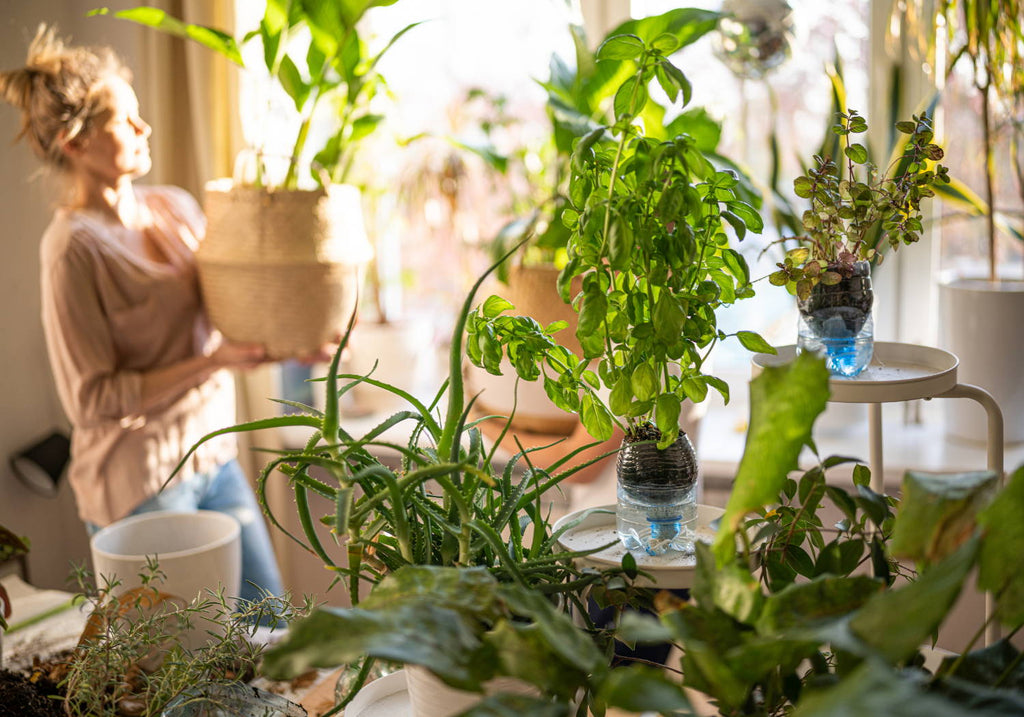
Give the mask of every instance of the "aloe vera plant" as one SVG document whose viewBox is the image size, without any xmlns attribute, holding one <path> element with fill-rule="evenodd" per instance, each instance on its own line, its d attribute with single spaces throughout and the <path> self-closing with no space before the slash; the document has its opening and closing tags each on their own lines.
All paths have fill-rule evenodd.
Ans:
<svg viewBox="0 0 1024 717">
<path fill-rule="evenodd" d="M 567 469 L 577 450 L 542 468 L 532 464 L 531 449 L 520 450 L 500 470 L 495 461 L 496 444 L 487 448 L 469 412 L 473 401 L 466 398 L 461 368 L 463 336 L 474 295 L 493 266 L 476 283 L 465 300 L 454 329 L 448 359 L 449 373 L 428 405 L 401 388 L 365 375 L 339 373 L 340 358 L 351 332 L 351 325 L 332 361 L 326 378 L 326 397 L 324 409 L 282 400 L 300 413 L 247 422 L 208 434 L 200 443 L 222 434 L 303 426 L 313 432 L 302 449 L 279 452 L 263 469 L 258 480 L 258 494 L 271 522 L 287 533 L 266 502 L 266 483 L 282 474 L 292 485 L 303 534 L 291 536 L 316 555 L 347 584 L 352 604 L 358 604 L 360 582 L 375 583 L 404 565 L 484 566 L 501 579 L 547 592 L 576 591 L 582 578 L 571 565 L 572 554 L 559 552 L 542 498 L 564 479 L 607 454 Z M 409 407 L 393 414 L 362 436 L 352 436 L 345 428 L 338 408 L 343 395 L 362 383 L 401 398 Z M 348 562 L 339 559 L 337 546 L 323 544 L 317 534 L 309 500 L 312 493 L 329 500 L 334 512 L 321 518 L 344 544 Z M 409 439 L 403 444 L 387 441 L 385 432 L 406 423 Z M 398 459 L 397 468 L 381 457 L 389 453 Z"/>
</svg>

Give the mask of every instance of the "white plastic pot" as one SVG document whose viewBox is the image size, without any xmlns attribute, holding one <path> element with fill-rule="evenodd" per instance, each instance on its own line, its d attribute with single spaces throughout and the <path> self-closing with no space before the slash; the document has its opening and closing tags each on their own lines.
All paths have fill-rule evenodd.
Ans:
<svg viewBox="0 0 1024 717">
<path fill-rule="evenodd" d="M 448 686 L 423 667 L 406 664 L 405 671 L 407 688 L 413 717 L 452 717 L 464 711 L 484 698 L 482 694 L 458 690 Z M 496 678 L 485 685 L 487 694 L 494 694 L 500 692 L 513 692 L 536 695 L 538 691 L 535 687 L 514 678 Z"/>
<path fill-rule="evenodd" d="M 215 591 L 223 587 L 226 597 L 233 598 L 239 594 L 241 582 L 241 559 L 240 528 L 237 521 L 229 515 L 213 511 L 181 512 L 166 511 L 143 514 L 122 519 L 102 529 L 92 537 L 90 544 L 97 584 L 102 587 L 106 578 L 121 581 L 113 593 L 119 594 L 140 584 L 139 575 L 147 565 L 147 557 L 156 557 L 160 571 L 166 575 L 166 580 L 157 586 L 161 591 L 189 601 L 205 596 L 204 591 Z"/>
<path fill-rule="evenodd" d="M 1024 281 L 1007 281 L 993 282 L 977 279 L 960 279 L 940 285 L 940 346 L 959 357 L 958 382 L 982 387 L 995 398 L 1003 413 L 1005 443 L 1024 442 L 1024 376 L 1022 358 L 1024 349 Z M 987 422 L 984 410 L 972 400 L 944 401 L 946 432 L 953 437 L 978 442 L 987 441 Z"/>
</svg>

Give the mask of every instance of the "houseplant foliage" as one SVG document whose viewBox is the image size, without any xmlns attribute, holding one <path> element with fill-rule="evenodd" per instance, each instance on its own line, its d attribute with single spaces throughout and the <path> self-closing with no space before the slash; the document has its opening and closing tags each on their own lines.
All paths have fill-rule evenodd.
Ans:
<svg viewBox="0 0 1024 717">
<path fill-rule="evenodd" d="M 217 704 L 219 691 L 253 678 L 262 658 L 263 644 L 253 640 L 258 625 L 266 619 L 282 624 L 310 611 L 310 603 L 295 609 L 287 599 L 269 595 L 249 603 L 237 611 L 227 595 L 211 592 L 188 603 L 162 591 L 163 576 L 155 558 L 138 574 L 142 585 L 124 592 L 117 582 L 104 581 L 96 586 L 92 575 L 83 569 L 76 574 L 80 592 L 77 597 L 90 614 L 78 645 L 62 669 L 61 687 L 64 694 L 65 713 L 73 717 L 98 717 L 131 714 L 150 716 L 180 714 L 165 710 L 170 703 Z M 203 630 L 209 638 L 202 644 L 191 648 L 184 644 L 183 635 L 192 630 Z"/>
<path fill-rule="evenodd" d="M 789 477 L 803 446 L 809 443 L 811 424 L 828 397 L 827 374 L 818 359 L 803 353 L 792 366 L 769 370 L 751 383 L 751 428 L 733 490 L 714 547 L 698 546 L 697 578 L 688 604 L 662 600 L 658 619 L 627 615 L 619 631 L 622 640 L 673 641 L 683 649 L 683 685 L 708 696 L 722 715 L 1018 714 L 1024 704 L 1024 670 L 1021 653 L 1006 639 L 979 649 L 981 630 L 962 655 L 945 658 L 934 672 L 925 671 L 920 650 L 932 640 L 975 568 L 979 589 L 995 597 L 994 616 L 1015 633 L 1024 622 L 1021 576 L 1014 566 L 1024 537 L 1011 515 L 1024 508 L 1024 468 L 1017 470 L 1001 490 L 995 473 L 906 475 L 901 500 L 873 493 L 865 467 L 856 466 L 852 490 L 825 482 L 825 470 L 851 459 L 829 457 L 796 479 Z M 684 709 L 685 695 L 677 682 L 664 674 L 631 666 L 615 672 L 600 692 L 611 702 L 632 694 L 634 709 Z M 840 518 L 832 527 L 825 524 L 822 508 L 828 503 Z M 662 707 L 643 700 L 643 693 L 659 694 Z"/>
<path fill-rule="evenodd" d="M 836 285 L 845 277 L 852 276 L 857 261 L 881 261 L 880 241 L 892 249 L 918 242 L 924 227 L 920 207 L 921 200 L 935 195 L 934 185 L 949 183 L 948 169 L 937 162 L 943 155 L 942 149 L 933 142 L 932 119 L 924 114 L 896 123 L 896 130 L 909 137 L 888 167 L 878 168 L 869 163 L 867 147 L 855 140 L 855 135 L 867 133 L 868 123 L 855 109 L 837 113 L 832 130 L 840 139 L 841 158 L 817 154 L 808 172 L 794 180 L 794 192 L 799 197 L 809 200 L 810 206 L 802 215 L 803 234 L 797 238 L 802 245 L 788 251 L 785 259 L 769 277 L 772 284 L 783 286 L 802 299 L 807 299 L 816 284 Z"/>
<path fill-rule="evenodd" d="M 458 593 L 463 571 L 478 567 L 482 577 L 464 579 L 486 582 L 492 602 L 499 594 L 490 582 L 515 585 L 521 600 L 557 601 L 563 611 L 571 605 L 584 608 L 580 595 L 583 588 L 619 589 L 623 570 L 580 572 L 571 561 L 580 554 L 562 551 L 556 542 L 561 532 L 553 532 L 543 498 L 562 481 L 607 453 L 568 469 L 564 467 L 587 445 L 542 468 L 534 465 L 529 454 L 538 449 L 522 449 L 500 468 L 494 461 L 495 447 L 486 447 L 471 415 L 472 400 L 466 397 L 461 368 L 464 335 L 475 294 L 493 266 L 476 283 L 465 300 L 452 335 L 447 376 L 428 405 L 403 389 L 366 375 L 338 373 L 347 333 L 326 375 L 326 397 L 324 410 L 284 400 L 300 413 L 244 423 L 209 434 L 202 441 L 224 433 L 258 431 L 288 426 L 308 428 L 312 434 L 302 449 L 279 452 L 265 467 L 258 478 L 258 496 L 272 523 L 285 530 L 266 502 L 266 483 L 282 473 L 292 486 L 303 534 L 291 537 L 320 558 L 345 586 L 352 606 L 362 608 L 360 587 L 381 585 L 369 607 L 386 606 L 395 584 L 435 579 L 407 568 L 427 566 L 454 570 L 454 577 L 437 576 L 439 595 L 453 579 Z M 343 395 L 361 384 L 396 396 L 408 405 L 359 437 L 349 434 L 340 421 L 339 405 Z M 333 622 L 330 610 L 317 612 L 310 619 L 314 627 L 296 627 L 298 638 L 279 648 L 274 662 L 284 667 L 321 656 L 332 659 L 344 648 L 314 626 Z M 338 544 L 323 544 L 316 531 L 309 500 L 312 493 L 327 499 L 335 510 L 319 519 L 330 527 Z M 386 432 L 403 424 L 408 440 L 402 444 L 388 439 Z M 534 607 L 542 616 L 564 626 L 566 617 L 551 617 L 553 608 Z M 365 662 L 350 699 L 367 675 L 371 662 Z M 449 623 L 435 625 L 437 635 Z M 308 654 L 286 658 L 288 652 Z"/>
<path fill-rule="evenodd" d="M 1021 24 L 1022 6 L 1018 0 L 943 0 L 938 6 L 938 11 L 945 20 L 950 58 L 946 73 L 952 73 L 960 64 L 970 64 L 973 84 L 981 101 L 979 121 L 982 130 L 984 158 L 984 209 L 989 280 L 997 282 L 997 226 L 1000 222 L 1000 214 L 997 210 L 995 186 L 998 178 L 996 152 L 998 133 L 996 119 L 1001 111 L 1009 118 L 1005 125 L 1010 134 L 1011 160 L 1007 165 L 1014 173 L 1021 197 L 1024 202 L 1024 154 L 1021 149 L 1024 138 L 1024 29 Z M 1022 234 L 1019 228 L 1009 230 L 1020 239 Z"/>
<path fill-rule="evenodd" d="M 881 261 L 881 250 L 918 242 L 924 227 L 920 206 L 921 200 L 934 195 L 933 185 L 948 184 L 948 170 L 935 162 L 943 157 L 942 149 L 934 143 L 931 122 L 927 115 L 915 116 L 909 121 L 896 123 L 896 130 L 909 136 L 888 166 L 880 170 L 870 163 L 868 149 L 853 138 L 867 131 L 867 121 L 854 110 L 838 112 L 833 132 L 839 139 L 840 158 L 818 154 L 808 172 L 794 181 L 794 192 L 811 203 L 802 216 L 803 234 L 796 238 L 799 245 L 789 251 L 769 278 L 773 284 L 787 287 L 797 298 L 800 319 L 797 344 L 799 350 L 819 352 L 826 356 L 828 368 L 835 375 L 854 378 L 870 364 L 873 353 L 873 294 L 870 272 L 871 264 Z"/>
<path fill-rule="evenodd" d="M 576 334 L 584 355 L 578 358 L 549 340 L 560 325 L 544 327 L 502 313 L 513 306 L 492 296 L 470 320 L 468 354 L 473 363 L 496 373 L 505 354 L 521 379 L 534 380 L 543 375 L 545 390 L 555 404 L 578 415 L 592 436 L 607 441 L 616 423 L 636 440 L 643 425 L 656 426 L 659 448 L 666 448 L 676 440 L 682 401 L 702 402 L 711 386 L 728 398 L 728 385 L 701 370 L 713 346 L 727 336 L 717 328 L 715 310 L 753 294 L 745 258 L 730 246 L 724 227 L 729 224 L 739 239 L 763 226 L 757 211 L 737 194 L 740 181 L 735 173 L 716 169 L 705 153 L 702 141 L 685 133 L 662 139 L 657 129 L 662 110 L 651 115 L 650 85 L 656 81 L 673 102 L 689 103 L 690 83 L 668 57 L 680 45 L 675 36 L 650 25 L 644 35 L 612 35 L 597 51 L 596 60 L 628 68 L 614 95 L 614 123 L 596 127 L 577 140 L 572 156 L 567 208 L 561 218 L 569 229 L 568 261 L 559 278 L 560 295 L 579 313 Z M 742 343 L 753 350 L 773 350 L 753 332 L 737 332 Z M 571 288 L 574 278 L 581 277 L 581 291 L 573 297 Z M 602 388 L 609 390 L 607 403 L 597 395 Z"/>
<path fill-rule="evenodd" d="M 222 30 L 183 22 L 156 8 L 142 7 L 119 11 L 114 16 L 199 42 L 239 64 L 239 45 L 259 39 L 264 63 L 272 81 L 292 99 L 299 117 L 296 137 L 282 181 L 276 186 L 267 175 L 262 147 L 255 147 L 255 169 L 249 177 L 236 162 L 236 177 L 210 182 L 206 187 L 204 207 L 208 220 L 206 236 L 196 253 L 205 304 L 213 324 L 230 340 L 263 344 L 272 358 L 307 357 L 338 338 L 354 308 L 362 270 L 374 253 L 364 229 L 361 190 L 345 182 L 359 146 L 384 120 L 373 108 L 372 99 L 385 84 L 376 66 L 383 55 L 413 24 L 396 33 L 382 49 L 371 51 L 357 27 L 370 9 L 394 4 L 395 0 L 268 0 L 260 26 L 237 39 Z M 329 107 L 333 134 L 314 156 L 304 150 L 312 121 L 324 121 L 318 107 Z M 300 57 L 292 40 L 301 37 L 308 38 L 308 49 Z M 250 297 L 260 295 L 264 302 L 257 309 Z M 320 186 L 306 191 L 310 176 Z M 93 14 L 108 14 L 104 8 Z"/>
<path fill-rule="evenodd" d="M 498 257 L 523 236 L 533 231 L 533 236 L 525 248 L 524 263 L 540 263 L 564 266 L 569 230 L 561 218 L 569 203 L 567 195 L 573 148 L 577 139 L 597 128 L 614 122 L 612 101 L 618 86 L 633 72 L 628 63 L 600 61 L 591 47 L 582 26 L 573 24 L 569 28 L 573 41 L 574 61 L 572 65 L 556 53 L 551 56 L 548 79 L 539 82 L 547 94 L 546 111 L 551 128 L 547 146 L 541 154 L 546 161 L 540 173 L 532 176 L 530 184 L 534 193 L 526 199 L 528 206 L 516 212 L 520 217 L 503 229 L 492 244 L 492 255 Z M 657 97 L 652 97 L 641 113 L 648 136 L 664 139 L 684 133 L 694 137 L 705 154 L 716 166 L 738 170 L 735 164 L 716 152 L 722 126 L 702 108 L 693 108 L 678 112 L 666 122 L 667 109 Z M 677 52 L 715 30 L 720 14 L 695 8 L 677 8 L 657 16 L 629 20 L 609 31 L 599 44 L 616 35 L 633 34 L 648 40 L 664 34 L 675 38 Z M 514 158 L 500 155 L 489 148 L 483 156 L 491 159 L 492 166 L 502 171 L 515 164 Z M 737 188 L 743 199 L 756 206 L 760 199 L 738 171 L 742 183 Z M 529 209 L 532 213 L 528 222 L 520 219 Z"/>
<path fill-rule="evenodd" d="M 371 101 L 386 84 L 377 67 L 380 58 L 402 35 L 418 23 L 410 24 L 391 37 L 383 47 L 371 51 L 357 27 L 370 8 L 394 5 L 398 0 L 337 0 L 330 2 L 315 0 L 267 0 L 265 13 L 258 26 L 237 38 L 220 29 L 184 22 L 157 8 L 139 7 L 113 12 L 105 7 L 91 12 L 97 15 L 111 15 L 200 43 L 238 65 L 244 67 L 239 46 L 256 39 L 261 42 L 265 67 L 270 76 L 290 97 L 300 118 L 286 174 L 279 187 L 283 189 L 297 189 L 301 176 L 308 175 L 321 185 L 327 177 L 331 183 L 343 183 L 346 179 L 360 141 L 377 129 L 385 118 L 372 110 Z M 305 157 L 305 144 L 315 112 L 321 104 L 331 104 L 336 128 L 323 147 L 314 153 L 312 162 Z M 290 40 L 304 30 L 309 32 L 310 44 L 304 57 L 296 55 L 289 46 Z M 258 171 L 254 183 L 262 187 L 268 179 Z"/>
<path fill-rule="evenodd" d="M 0 563 L 25 555 L 29 549 L 29 543 L 27 539 L 19 536 L 0 524 Z M 0 584 L 0 631 L 7 629 L 6 619 L 9 615 L 11 607 L 9 598 L 5 589 Z"/>
</svg>

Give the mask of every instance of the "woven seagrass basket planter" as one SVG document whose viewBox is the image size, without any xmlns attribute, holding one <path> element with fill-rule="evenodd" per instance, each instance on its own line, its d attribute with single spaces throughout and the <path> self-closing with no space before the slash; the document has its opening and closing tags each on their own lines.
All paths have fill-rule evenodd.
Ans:
<svg viewBox="0 0 1024 717">
<path fill-rule="evenodd" d="M 233 186 L 231 180 L 216 180 L 206 186 L 207 234 L 197 253 L 200 281 L 210 320 L 231 341 L 263 343 L 271 357 L 278 359 L 308 355 L 343 332 L 355 308 L 363 270 L 373 253 L 365 233 L 359 189 L 346 185 L 333 185 L 326 189 L 286 191 Z"/>
</svg>

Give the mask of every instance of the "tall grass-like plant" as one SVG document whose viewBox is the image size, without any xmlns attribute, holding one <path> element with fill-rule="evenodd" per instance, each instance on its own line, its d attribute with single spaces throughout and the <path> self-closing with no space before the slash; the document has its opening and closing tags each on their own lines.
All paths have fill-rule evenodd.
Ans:
<svg viewBox="0 0 1024 717">
<path fill-rule="evenodd" d="M 312 430 L 303 448 L 278 452 L 263 469 L 258 480 L 258 496 L 273 525 L 287 532 L 266 501 L 267 482 L 284 477 L 293 488 L 302 534 L 290 536 L 320 559 L 346 585 L 352 606 L 362 608 L 360 586 L 371 586 L 368 609 L 385 600 L 376 590 L 403 580 L 420 581 L 415 569 L 455 571 L 455 578 L 439 577 L 439 585 L 462 584 L 461 572 L 476 569 L 480 581 L 513 587 L 524 600 L 539 600 L 547 605 L 518 609 L 518 617 L 529 617 L 529 610 L 575 632 L 564 611 L 574 605 L 585 614 L 583 591 L 590 586 L 606 586 L 624 574 L 622 569 L 580 571 L 572 561 L 585 553 L 567 552 L 558 547 L 558 537 L 572 526 L 553 531 L 544 496 L 577 471 L 609 454 L 566 468 L 586 445 L 541 468 L 530 457 L 536 449 L 521 449 L 501 467 L 494 460 L 498 442 L 488 448 L 470 414 L 473 399 L 466 397 L 462 372 L 464 335 L 476 292 L 496 263 L 477 280 L 464 302 L 453 331 L 448 358 L 448 373 L 430 403 L 424 403 L 403 389 L 366 375 L 339 373 L 339 363 L 352 325 L 328 368 L 324 409 L 286 401 L 300 413 L 244 423 L 208 434 L 199 443 L 221 434 L 301 427 Z M 364 435 L 355 437 L 345 429 L 340 410 L 341 397 L 360 384 L 400 397 L 409 407 L 394 413 Z M 341 655 L 336 630 L 300 627 L 293 650 L 321 655 Z M 311 494 L 326 499 L 334 509 L 326 516 L 314 516 L 310 504 Z M 335 544 L 324 544 L 315 530 L 317 519 L 331 527 Z M 416 623 L 439 641 L 450 625 Z M 387 432 L 404 427 L 408 438 L 403 444 L 387 439 Z M 372 662 L 364 662 L 348 702 L 359 688 Z M 450 595 L 439 587 L 436 599 L 469 599 L 470 595 Z M 279 665 L 293 665 L 308 657 L 278 657 Z M 331 623 L 331 617 L 315 612 L 310 624 Z M 404 653 L 385 655 L 370 650 L 370 655 L 401 659 Z M 477 675 L 489 669 L 481 662 Z M 484 610 L 491 615 L 493 599 Z"/>
<path fill-rule="evenodd" d="M 374 584 L 405 565 L 484 566 L 500 579 L 548 592 L 575 591 L 578 575 L 571 563 L 572 554 L 558 552 L 542 497 L 577 470 L 605 456 L 567 469 L 577 450 L 542 468 L 533 464 L 530 455 L 535 449 L 522 449 L 501 467 L 495 461 L 496 446 L 487 447 L 470 413 L 473 400 L 466 397 L 462 373 L 463 338 L 474 295 L 494 265 L 473 286 L 456 321 L 449 350 L 447 375 L 431 401 L 425 404 L 404 389 L 373 378 L 373 370 L 364 375 L 338 373 L 348 334 L 333 358 L 325 379 L 326 397 L 324 410 L 284 400 L 300 413 L 238 424 L 206 435 L 201 442 L 221 434 L 301 427 L 312 430 L 304 448 L 280 452 L 266 465 L 259 476 L 258 493 L 271 521 L 281 530 L 286 529 L 267 506 L 266 483 L 281 474 L 292 485 L 303 535 L 291 536 L 317 556 L 346 583 L 352 604 L 358 604 L 360 583 Z M 360 383 L 391 394 L 406 402 L 408 408 L 392 414 L 363 436 L 353 436 L 344 427 L 340 410 L 341 398 Z M 336 542 L 343 543 L 348 563 L 340 559 L 338 545 L 325 545 L 317 535 L 309 501 L 311 493 L 328 500 L 335 509 L 320 519 L 331 527 Z M 387 431 L 404 426 L 408 439 L 404 444 L 387 440 Z"/>
</svg>

